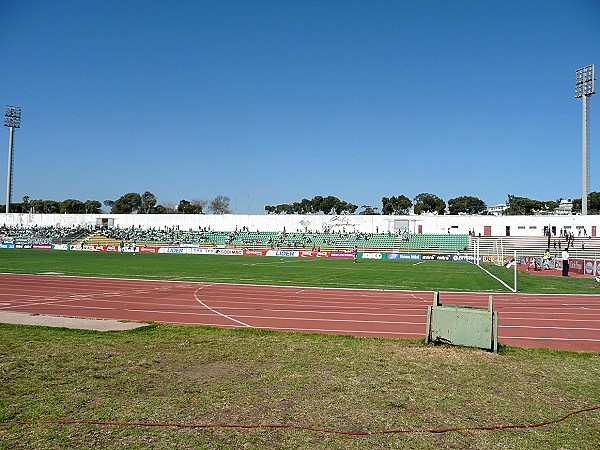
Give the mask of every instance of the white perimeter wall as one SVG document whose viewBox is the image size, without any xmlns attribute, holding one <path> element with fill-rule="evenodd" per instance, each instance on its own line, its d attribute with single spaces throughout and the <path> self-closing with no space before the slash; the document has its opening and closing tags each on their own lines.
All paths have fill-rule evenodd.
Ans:
<svg viewBox="0 0 600 450">
<path fill-rule="evenodd" d="M 152 214 L 148 215 L 136 214 L 125 215 L 113 214 L 42 214 L 0 213 L 0 224 L 25 227 L 44 226 L 70 227 L 79 225 L 84 226 L 95 226 L 103 219 L 112 219 L 114 226 L 124 228 L 132 226 L 146 228 L 152 227 L 159 228 L 178 226 L 181 230 L 205 228 L 220 231 L 232 231 L 246 226 L 251 231 L 283 231 L 284 227 L 287 232 L 299 230 L 322 231 L 327 228 L 332 231 L 361 232 L 372 233 L 377 232 L 392 232 L 407 225 L 410 232 L 417 233 L 421 227 L 421 233 L 445 234 L 449 232 L 453 234 L 467 234 L 471 231 L 484 236 L 484 227 L 489 226 L 492 236 L 506 236 L 506 227 L 510 226 L 510 236 L 542 236 L 544 226 L 556 227 L 557 235 L 562 227 L 578 235 L 578 228 L 585 228 L 588 235 L 592 235 L 592 227 L 598 227 L 597 235 L 600 235 L 600 216 L 589 215 L 531 216 L 498 216 L 434 215 L 405 216 L 363 215 L 342 215 L 338 216 L 320 215 L 214 215 Z"/>
</svg>

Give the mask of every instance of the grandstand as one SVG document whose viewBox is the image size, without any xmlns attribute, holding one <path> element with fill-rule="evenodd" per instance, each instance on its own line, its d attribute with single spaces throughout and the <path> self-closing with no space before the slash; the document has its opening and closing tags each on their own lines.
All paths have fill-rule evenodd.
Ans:
<svg viewBox="0 0 600 450">
<path fill-rule="evenodd" d="M 252 231 L 246 230 L 233 232 L 210 230 L 182 230 L 176 227 L 166 227 L 162 229 L 137 227 L 119 228 L 83 228 L 74 230 L 60 229 L 52 227 L 2 227 L 0 231 L 0 236 L 5 241 L 13 241 L 18 238 L 21 243 L 45 242 L 44 243 L 79 245 L 100 245 L 117 246 L 122 243 L 131 244 L 161 246 L 184 246 L 188 245 L 262 249 L 307 249 L 328 251 L 333 250 L 349 250 L 356 246 L 363 251 L 402 251 L 419 250 L 446 253 L 466 250 L 469 245 L 468 235 L 452 235 L 379 233 L 337 232 L 315 232 L 311 231 L 301 232 Z"/>
<path fill-rule="evenodd" d="M 4 242 L 23 243 L 39 243 L 62 244 L 68 244 L 78 239 L 82 239 L 89 234 L 89 229 L 84 227 L 64 228 L 49 226 L 38 226 L 26 227 L 18 226 L 16 227 L 4 225 L 0 227 L 0 240 Z"/>
<path fill-rule="evenodd" d="M 406 250 L 415 249 L 424 249 L 434 251 L 467 251 L 469 248 L 469 236 L 460 234 L 455 235 L 451 234 L 443 235 L 445 234 L 417 234 L 405 233 L 402 237 L 398 249 Z"/>
<path fill-rule="evenodd" d="M 458 233 L 453 229 L 467 229 L 467 226 L 448 227 L 440 222 L 439 216 L 432 219 L 437 228 L 448 230 L 443 233 L 422 232 L 422 228 L 431 229 L 426 219 L 412 232 L 398 229 L 382 232 L 366 232 L 359 229 L 387 228 L 381 216 L 373 218 L 370 227 L 353 225 L 352 220 L 357 224 L 364 219 L 341 217 L 342 226 L 336 225 L 335 219 L 316 216 L 313 220 L 316 225 L 323 225 L 316 221 L 328 219 L 326 231 L 308 229 L 291 231 L 276 230 L 282 223 L 279 217 L 270 222 L 272 229 L 260 230 L 243 225 L 244 218 L 250 223 L 257 218 L 250 216 L 239 216 L 228 221 L 235 224 L 235 230 L 211 228 L 207 223 L 215 222 L 217 218 L 209 217 L 202 222 L 206 225 L 186 228 L 179 225 L 150 226 L 132 225 L 126 227 L 99 225 L 81 225 L 69 224 L 61 226 L 43 225 L 34 222 L 29 226 L 22 224 L 0 226 L 0 238 L 2 242 L 23 246 L 37 244 L 56 244 L 110 246 L 135 243 L 139 245 L 180 247 L 189 246 L 226 248 L 343 251 L 358 247 L 361 252 L 380 252 L 438 254 L 473 253 L 478 245 L 480 255 L 500 255 L 510 257 L 515 251 L 521 256 L 541 256 L 548 245 L 548 237 L 541 235 L 504 236 L 500 235 L 475 235 L 475 228 L 468 227 L 469 233 Z M 597 259 L 600 255 L 600 237 L 596 236 L 594 225 L 584 223 L 579 215 L 562 220 L 567 221 L 559 227 L 551 227 L 578 232 L 568 249 L 572 258 Z M 519 220 L 512 224 L 512 230 L 527 233 L 544 231 L 543 221 L 536 225 L 531 217 L 528 225 L 523 225 L 523 218 L 511 219 L 506 221 Z M 567 240 L 555 232 L 550 239 L 550 251 L 553 257 L 558 258 L 562 249 L 567 247 Z M 510 228 L 503 223 L 494 227 L 498 232 Z M 443 218 L 449 223 L 463 218 Z M 474 221 L 498 219 L 475 217 Z M 79 216 L 80 223 L 84 216 Z M 591 231 L 589 236 L 586 229 Z"/>
</svg>

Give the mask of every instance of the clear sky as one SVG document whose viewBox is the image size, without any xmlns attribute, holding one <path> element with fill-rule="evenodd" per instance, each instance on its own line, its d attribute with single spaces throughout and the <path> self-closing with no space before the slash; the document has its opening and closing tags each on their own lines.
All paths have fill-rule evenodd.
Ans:
<svg viewBox="0 0 600 450">
<path fill-rule="evenodd" d="M 25 194 L 32 199 L 114 200 L 129 192 L 153 192 L 161 204 L 228 195 L 234 213 L 263 214 L 265 206 L 330 195 L 355 204 L 381 207 L 381 197 L 432 193 L 445 200 L 464 195 L 479 197 L 489 205 L 505 203 L 509 194 L 540 200 L 581 197 L 581 101 L 574 98 L 575 70 L 593 63 L 600 73 L 600 1 L 539 1 L 226 1 L 21 0 L 0 2 L 0 104 L 22 106 L 22 126 L 16 133 L 12 202 L 20 202 Z M 600 87 L 590 101 L 590 191 L 600 191 Z M 5 202 L 8 130 L 3 127 L 0 149 L 0 204 Z"/>
</svg>

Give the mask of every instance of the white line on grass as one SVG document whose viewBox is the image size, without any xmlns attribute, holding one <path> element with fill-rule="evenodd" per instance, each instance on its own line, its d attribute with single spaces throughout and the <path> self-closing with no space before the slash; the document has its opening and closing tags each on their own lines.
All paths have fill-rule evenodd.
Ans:
<svg viewBox="0 0 600 450">
<path fill-rule="evenodd" d="M 510 291 L 514 293 L 516 291 L 505 283 L 504 281 L 494 275 L 486 269 L 481 266 L 482 265 L 477 265 L 477 267 L 478 267 L 489 275 L 493 278 L 495 279 L 508 289 Z"/>
</svg>

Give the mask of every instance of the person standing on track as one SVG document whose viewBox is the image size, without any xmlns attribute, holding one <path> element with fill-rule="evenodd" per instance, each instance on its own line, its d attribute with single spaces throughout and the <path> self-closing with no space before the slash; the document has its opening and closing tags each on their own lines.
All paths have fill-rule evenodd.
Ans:
<svg viewBox="0 0 600 450">
<path fill-rule="evenodd" d="M 568 277 L 569 271 L 569 254 L 567 250 L 568 249 L 566 249 L 562 251 L 562 276 Z"/>
</svg>

